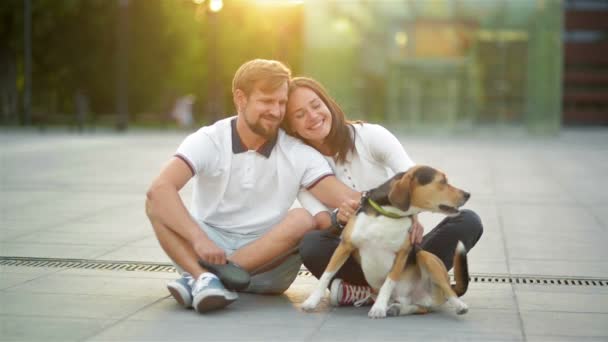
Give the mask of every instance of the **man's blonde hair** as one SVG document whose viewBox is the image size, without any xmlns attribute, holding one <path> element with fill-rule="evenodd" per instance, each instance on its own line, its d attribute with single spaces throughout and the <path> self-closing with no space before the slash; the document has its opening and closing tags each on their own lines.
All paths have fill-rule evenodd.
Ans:
<svg viewBox="0 0 608 342">
<path fill-rule="evenodd" d="M 255 59 L 245 63 L 239 67 L 234 76 L 232 84 L 232 91 L 234 95 L 237 88 L 244 92 L 246 96 L 249 96 L 257 82 L 261 81 L 259 85 L 260 89 L 264 91 L 272 91 L 277 89 L 282 85 L 288 83 L 291 77 L 291 71 L 286 65 L 281 62 L 275 60 Z"/>
</svg>

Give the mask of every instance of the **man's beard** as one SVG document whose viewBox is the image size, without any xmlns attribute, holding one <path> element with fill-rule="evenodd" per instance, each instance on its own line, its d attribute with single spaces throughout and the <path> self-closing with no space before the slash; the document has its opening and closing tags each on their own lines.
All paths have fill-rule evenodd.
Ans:
<svg viewBox="0 0 608 342">
<path fill-rule="evenodd" d="M 271 140 L 277 135 L 278 131 L 278 125 L 271 128 L 265 128 L 262 124 L 262 117 L 261 117 L 255 122 L 251 122 L 247 120 L 246 115 L 245 117 L 245 121 L 247 125 L 251 130 L 252 131 L 258 135 L 263 137 L 268 140 Z"/>
</svg>

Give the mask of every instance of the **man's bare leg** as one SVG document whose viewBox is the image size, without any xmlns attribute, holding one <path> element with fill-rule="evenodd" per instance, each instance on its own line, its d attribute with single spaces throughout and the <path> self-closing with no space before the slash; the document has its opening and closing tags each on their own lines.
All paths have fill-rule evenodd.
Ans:
<svg viewBox="0 0 608 342">
<path fill-rule="evenodd" d="M 289 211 L 286 217 L 260 238 L 234 252 L 229 259 L 247 271 L 252 272 L 266 265 L 296 247 L 304 235 L 308 232 L 315 229 L 315 222 L 313 217 L 303 208 L 297 208 Z"/>
<path fill-rule="evenodd" d="M 201 274 L 207 271 L 198 264 L 198 257 L 191 244 L 165 225 L 150 218 L 150 220 L 157 238 L 161 246 L 165 252 L 171 259 L 175 263 L 192 275 L 194 279 L 198 279 Z"/>
<path fill-rule="evenodd" d="M 289 211 L 285 218 L 259 239 L 243 247 L 232 254 L 229 259 L 249 272 L 256 270 L 296 247 L 304 235 L 315 228 L 315 221 L 305 209 L 297 208 Z M 151 222 L 158 240 L 165 253 L 176 263 L 196 279 L 202 273 L 207 271 L 198 264 L 198 257 L 190 243 L 184 239 L 168 227 L 152 219 Z"/>
</svg>

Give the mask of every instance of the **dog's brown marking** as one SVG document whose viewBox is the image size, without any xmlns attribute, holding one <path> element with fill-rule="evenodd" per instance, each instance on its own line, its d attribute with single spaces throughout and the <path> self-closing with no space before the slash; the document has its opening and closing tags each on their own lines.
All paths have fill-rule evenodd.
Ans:
<svg viewBox="0 0 608 342">
<path fill-rule="evenodd" d="M 352 244 L 350 239 L 355 222 L 355 220 L 349 220 L 344 229 L 342 234 L 340 243 L 334 252 L 326 268 L 325 272 L 337 272 L 343 265 L 351 254 L 355 249 L 355 248 Z"/>
<path fill-rule="evenodd" d="M 414 173 L 414 177 L 418 184 L 421 185 L 426 185 L 430 183 L 434 180 L 436 174 L 438 173 L 437 170 L 427 166 L 422 166 L 418 168 L 417 168 Z"/>
<path fill-rule="evenodd" d="M 402 273 L 407 261 L 410 249 L 408 242 L 408 246 L 399 250 L 396 256 L 392 267 L 388 275 L 390 279 L 396 282 L 398 281 Z"/>
<path fill-rule="evenodd" d="M 456 294 L 450 286 L 448 273 L 444 265 L 438 257 L 431 253 L 421 250 L 416 256 L 418 266 L 424 269 L 428 274 L 432 282 L 442 290 L 435 293 L 436 297 L 434 300 L 435 303 L 441 303 L 446 299 L 452 297 L 456 297 Z"/>
<path fill-rule="evenodd" d="M 390 204 L 404 211 L 408 210 L 410 206 L 410 199 L 412 178 L 415 171 L 418 167 L 415 167 L 407 172 L 400 178 L 394 179 L 390 186 L 390 189 L 388 193 L 388 199 Z"/>
</svg>

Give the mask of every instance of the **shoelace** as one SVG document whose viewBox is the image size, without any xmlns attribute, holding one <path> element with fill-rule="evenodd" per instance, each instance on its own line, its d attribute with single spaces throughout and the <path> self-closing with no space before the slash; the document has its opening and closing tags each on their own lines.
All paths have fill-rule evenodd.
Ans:
<svg viewBox="0 0 608 342">
<path fill-rule="evenodd" d="M 371 292 L 370 294 L 369 294 L 365 297 L 359 300 L 354 302 L 353 304 L 355 307 L 359 307 L 363 305 L 369 300 L 372 298 Z"/>
<path fill-rule="evenodd" d="M 195 280 L 189 273 L 185 272 L 182 274 L 182 278 L 186 279 L 187 285 L 190 286 L 191 289 L 194 284 Z"/>
<path fill-rule="evenodd" d="M 345 304 L 353 303 L 354 306 L 358 307 L 366 303 L 372 296 L 371 292 L 368 287 L 364 286 L 350 285 L 344 285 L 343 289 L 344 291 L 344 295 L 343 299 Z"/>
<path fill-rule="evenodd" d="M 197 293 L 203 288 L 209 285 L 209 283 L 215 278 L 208 276 L 204 276 L 206 277 L 201 278 L 200 277 L 198 281 L 196 281 L 193 279 L 194 286 L 192 291 L 193 293 Z"/>
</svg>

